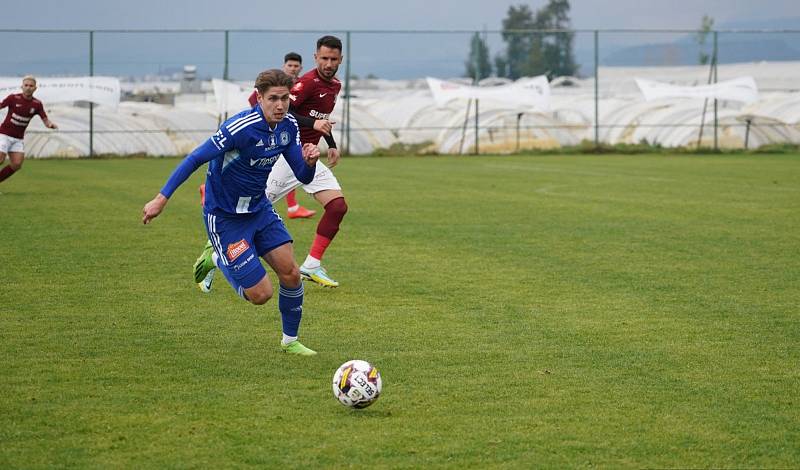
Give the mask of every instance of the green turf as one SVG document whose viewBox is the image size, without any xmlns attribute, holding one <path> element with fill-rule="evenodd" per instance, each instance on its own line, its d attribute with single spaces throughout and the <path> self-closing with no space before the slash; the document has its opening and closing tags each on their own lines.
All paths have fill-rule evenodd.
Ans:
<svg viewBox="0 0 800 470">
<path fill-rule="evenodd" d="M 0 187 L 0 459 L 0 468 L 89 467 L 93 468 L 350 467 L 658 467 L 787 468 L 800 464 L 800 156 L 628 156 L 348 158 L 335 170 L 348 196 L 349 213 L 324 262 L 342 287 L 334 291 L 307 285 L 301 341 L 321 354 L 313 358 L 289 357 L 279 351 L 280 327 L 276 301 L 260 307 L 245 304 L 220 278 L 211 294 L 202 295 L 192 283 L 192 263 L 205 242 L 196 189 L 201 171 L 176 193 L 162 216 L 146 227 L 140 224 L 142 206 L 157 192 L 178 160 L 32 161 Z M 346 410 L 332 397 L 330 381 L 337 366 L 352 357 L 373 361 L 383 373 L 384 394 L 373 407 L 359 411 Z M 313 236 L 316 219 L 287 222 L 301 261 Z"/>
</svg>

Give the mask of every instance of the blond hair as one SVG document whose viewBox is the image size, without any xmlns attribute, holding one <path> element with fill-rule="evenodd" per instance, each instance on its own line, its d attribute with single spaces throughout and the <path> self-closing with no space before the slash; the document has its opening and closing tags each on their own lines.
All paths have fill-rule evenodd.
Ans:
<svg viewBox="0 0 800 470">
<path fill-rule="evenodd" d="M 27 75 L 22 78 L 22 80 L 23 84 L 26 80 L 30 80 L 34 82 L 34 84 L 37 84 L 37 79 L 32 75 Z"/>
</svg>

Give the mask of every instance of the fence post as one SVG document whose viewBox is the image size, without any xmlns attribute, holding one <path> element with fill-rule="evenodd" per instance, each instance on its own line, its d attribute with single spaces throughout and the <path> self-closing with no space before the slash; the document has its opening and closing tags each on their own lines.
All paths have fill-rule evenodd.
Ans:
<svg viewBox="0 0 800 470">
<path fill-rule="evenodd" d="M 223 80 L 229 80 L 229 30 L 224 30 L 224 63 Z"/>
<path fill-rule="evenodd" d="M 475 102 L 475 155 L 479 155 L 479 101 L 476 97 Z"/>
<path fill-rule="evenodd" d="M 350 58 L 351 52 L 351 31 L 346 31 L 346 56 L 345 79 L 345 96 L 346 100 L 344 113 L 345 115 L 346 137 L 345 141 L 344 152 L 346 155 L 350 155 L 350 132 L 351 128 L 350 111 L 350 86 L 351 64 Z"/>
<path fill-rule="evenodd" d="M 596 150 L 599 149 L 599 31 L 595 29 L 594 34 L 594 119 L 595 123 L 594 134 L 594 145 Z"/>
<path fill-rule="evenodd" d="M 89 158 L 93 157 L 93 111 L 94 103 L 90 101 L 89 104 Z M 89 31 L 89 76 L 93 78 L 94 72 L 94 60 L 93 43 L 94 31 Z"/>
<path fill-rule="evenodd" d="M 718 81 L 717 70 L 718 72 L 718 62 L 717 58 L 718 54 L 718 32 L 714 30 L 713 37 L 713 48 L 714 64 L 713 68 L 714 72 L 714 83 L 716 84 Z M 715 97 L 714 102 L 714 151 L 718 150 L 718 101 Z"/>
</svg>

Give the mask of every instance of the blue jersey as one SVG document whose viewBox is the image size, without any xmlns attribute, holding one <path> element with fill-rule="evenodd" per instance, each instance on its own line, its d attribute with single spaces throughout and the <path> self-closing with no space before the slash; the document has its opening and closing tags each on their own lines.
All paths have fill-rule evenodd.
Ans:
<svg viewBox="0 0 800 470">
<path fill-rule="evenodd" d="M 293 116 L 288 115 L 271 129 L 267 123 L 259 105 L 241 112 L 224 122 L 217 133 L 189 154 L 174 171 L 160 193 L 169 198 L 180 185 L 203 163 L 209 162 L 206 181 L 205 206 L 206 212 L 221 210 L 228 213 L 253 213 L 271 205 L 265 195 L 266 182 L 274 164 L 282 155 L 286 159 L 297 179 L 306 185 L 313 180 L 315 168 L 307 165 L 303 159 L 297 122 Z"/>
</svg>

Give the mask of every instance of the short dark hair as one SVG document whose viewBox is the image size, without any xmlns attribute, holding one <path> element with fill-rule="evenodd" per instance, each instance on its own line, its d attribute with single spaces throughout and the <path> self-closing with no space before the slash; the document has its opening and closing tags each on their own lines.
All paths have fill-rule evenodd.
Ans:
<svg viewBox="0 0 800 470">
<path fill-rule="evenodd" d="M 284 57 L 284 63 L 285 63 L 291 60 L 296 61 L 302 64 L 302 59 L 301 55 L 295 52 L 288 52 Z"/>
<path fill-rule="evenodd" d="M 342 43 L 340 39 L 334 36 L 328 35 L 322 37 L 317 40 L 317 51 L 323 46 L 333 49 L 338 49 L 341 53 L 342 49 Z"/>
<path fill-rule="evenodd" d="M 261 95 L 262 94 L 271 87 L 277 87 L 284 86 L 288 88 L 292 87 L 294 83 L 294 79 L 283 71 L 278 69 L 271 69 L 261 72 L 257 77 L 255 83 L 255 87 Z"/>
</svg>

